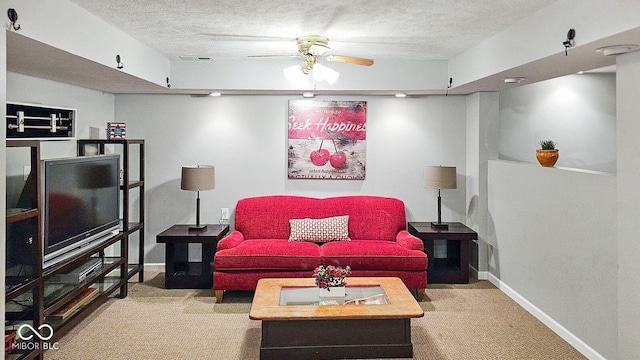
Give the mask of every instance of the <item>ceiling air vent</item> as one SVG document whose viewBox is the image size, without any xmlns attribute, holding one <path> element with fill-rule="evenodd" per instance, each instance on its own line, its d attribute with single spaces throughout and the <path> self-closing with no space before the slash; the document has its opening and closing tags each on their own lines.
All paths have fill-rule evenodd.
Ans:
<svg viewBox="0 0 640 360">
<path fill-rule="evenodd" d="M 178 57 L 182 60 L 189 61 L 207 61 L 214 60 L 213 57 L 207 56 L 180 56 Z"/>
</svg>

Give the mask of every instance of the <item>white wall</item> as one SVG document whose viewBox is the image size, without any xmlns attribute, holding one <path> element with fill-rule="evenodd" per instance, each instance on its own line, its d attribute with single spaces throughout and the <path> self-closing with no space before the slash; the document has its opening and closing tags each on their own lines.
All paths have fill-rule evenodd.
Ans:
<svg viewBox="0 0 640 360">
<path fill-rule="evenodd" d="M 490 259 L 489 268 L 492 275 L 536 307 L 569 333 L 567 340 L 580 350 L 612 359 L 617 358 L 617 296 L 618 286 L 615 280 L 617 275 L 616 218 L 616 176 L 543 167 L 539 165 L 500 161 L 489 161 L 489 225 L 493 230 L 489 248 Z"/>
<path fill-rule="evenodd" d="M 323 81 L 315 83 L 310 75 L 307 80 L 297 83 L 288 81 L 283 74 L 282 70 L 293 65 L 298 65 L 300 60 L 296 58 L 282 60 L 269 59 L 265 61 L 247 60 L 218 60 L 207 62 L 173 61 L 171 67 L 172 89 L 206 89 L 279 90 L 291 90 L 295 89 L 308 90 L 350 91 L 367 90 L 408 91 L 438 90 L 444 93 L 447 82 L 447 62 L 443 60 L 376 60 L 375 65 L 368 67 L 334 62 L 330 64 L 330 68 L 340 73 L 339 81 L 331 85 Z"/>
<path fill-rule="evenodd" d="M 584 169 L 616 173 L 616 105 L 615 73 L 594 73 L 594 74 L 572 75 L 505 90 L 500 93 L 500 140 L 499 153 L 500 159 L 513 160 L 537 164 L 534 150 L 539 148 L 539 141 L 549 139 L 557 143 L 559 151 L 559 159 L 556 166 Z"/>
<path fill-rule="evenodd" d="M 76 4 L 66 0 L 52 0 L 48 1 L 30 0 L 2 0 L 2 9 L 15 8 L 19 15 L 18 22 L 21 26 L 19 34 L 63 50 L 80 57 L 116 69 L 116 55 L 120 55 L 125 67 L 118 71 L 130 74 L 162 86 L 166 85 L 166 78 L 170 73 L 170 64 L 169 59 L 150 47 L 138 41 L 129 35 L 90 13 Z"/>
<path fill-rule="evenodd" d="M 413 99 L 402 99 L 378 97 L 330 97 L 335 100 L 364 100 L 368 101 L 366 172 L 365 181 L 327 180 L 287 180 L 287 117 L 289 96 L 223 96 L 218 98 L 202 97 L 147 95 L 116 95 L 116 118 L 127 123 L 128 135 L 142 134 L 146 143 L 146 205 L 147 263 L 164 262 L 164 247 L 156 244 L 154 240 L 157 234 L 173 224 L 194 222 L 195 193 L 179 190 L 180 169 L 183 164 L 210 164 L 216 166 L 216 190 L 201 192 L 202 222 L 219 222 L 221 207 L 228 207 L 233 212 L 237 201 L 243 197 L 278 194 L 294 194 L 319 197 L 353 194 L 370 194 L 396 197 L 404 201 L 408 210 L 408 220 L 435 220 L 437 211 L 437 191 L 423 188 L 424 166 L 438 164 L 458 166 L 458 177 L 464 177 L 465 161 L 465 97 L 443 96 Z M 463 222 L 465 214 L 465 188 L 443 192 L 443 219 Z"/>
<path fill-rule="evenodd" d="M 7 72 L 7 101 L 47 105 L 77 109 L 76 138 L 90 138 L 89 127 L 96 127 L 100 129 L 104 136 L 107 122 L 114 121 L 114 95 L 71 85 L 16 73 Z M 76 141 L 56 140 L 43 143 L 42 158 L 70 156 L 76 156 Z"/>
<path fill-rule="evenodd" d="M 498 93 L 492 92 L 490 93 L 478 93 L 467 96 L 467 117 L 466 130 L 467 152 L 466 157 L 467 161 L 466 174 L 467 172 L 466 217 L 464 223 L 478 233 L 478 241 L 471 244 L 470 264 L 476 271 L 487 272 L 487 242 L 488 230 L 487 225 L 488 221 L 487 216 L 488 211 L 487 182 L 488 160 L 498 159 L 499 97 Z M 479 278 L 483 278 L 482 274 L 476 274 Z"/>
<path fill-rule="evenodd" d="M 560 0 L 529 16 L 505 30 L 450 59 L 449 64 L 449 76 L 453 77 L 456 86 L 467 83 L 526 64 L 557 54 L 562 54 L 564 49 L 561 44 L 570 28 L 576 29 L 575 50 L 580 47 L 621 32 L 636 28 L 639 24 L 637 15 L 640 11 L 640 2 L 627 0 Z M 568 74 L 562 70 L 573 68 L 573 64 L 570 60 L 566 62 L 557 62 L 554 69 L 544 69 L 547 73 Z"/>
<path fill-rule="evenodd" d="M 638 234 L 640 234 L 640 222 L 637 217 L 640 212 L 640 158 L 638 154 L 638 140 L 640 133 L 640 102 L 637 97 L 640 92 L 640 51 L 623 56 L 617 58 L 617 83 L 618 141 L 617 145 L 618 157 L 618 191 L 617 195 L 618 209 L 617 229 L 618 233 L 618 304 L 619 359 L 640 359 L 640 299 L 640 289 L 637 285 L 640 272 L 640 247 L 638 243 Z"/>
<path fill-rule="evenodd" d="M 38 104 L 77 109 L 76 138 L 89 138 L 89 127 L 106 128 L 106 123 L 114 120 L 114 95 L 20 74 L 7 72 L 7 101 Z M 11 159 L 6 166 L 6 173 L 8 193 L 7 197 L 11 204 L 16 201 L 24 184 L 23 177 L 23 166 L 29 164 L 29 152 L 24 149 L 7 149 Z M 76 156 L 76 140 L 54 140 L 41 143 L 41 159 L 51 158 Z M 106 133 L 102 130 L 102 134 Z"/>
</svg>

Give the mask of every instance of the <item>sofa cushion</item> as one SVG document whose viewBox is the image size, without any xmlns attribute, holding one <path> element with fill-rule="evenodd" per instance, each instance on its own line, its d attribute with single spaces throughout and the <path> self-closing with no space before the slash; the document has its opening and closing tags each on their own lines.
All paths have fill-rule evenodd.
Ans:
<svg viewBox="0 0 640 360">
<path fill-rule="evenodd" d="M 406 229 L 406 220 L 404 203 L 398 199 L 373 196 L 348 196 L 320 199 L 297 196 L 264 196 L 243 199 L 239 200 L 236 207 L 234 225 L 236 230 L 242 233 L 245 239 L 288 239 L 290 232 L 289 219 L 313 218 L 317 219 L 343 215 L 349 215 L 349 237 L 353 240 L 383 240 L 394 241 L 397 233 Z"/>
<path fill-rule="evenodd" d="M 414 270 L 425 271 L 427 266 L 427 257 L 425 253 L 421 251 L 407 249 L 402 247 L 395 242 L 380 240 L 354 240 L 349 242 L 332 242 L 323 244 L 320 249 L 322 257 L 322 261 L 324 265 L 349 266 L 355 270 L 393 270 L 412 271 Z"/>
<path fill-rule="evenodd" d="M 301 219 L 290 219 L 290 234 L 289 241 L 306 241 L 322 243 L 332 241 L 350 241 L 348 225 L 349 216 L 345 215 L 319 219 L 313 219 L 309 218 Z"/>
<path fill-rule="evenodd" d="M 320 265 L 320 249 L 319 245 L 309 242 L 290 242 L 286 239 L 254 239 L 243 241 L 236 247 L 218 251 L 215 255 L 214 262 L 214 268 L 217 270 L 231 270 L 235 269 L 250 270 L 312 270 Z"/>
</svg>

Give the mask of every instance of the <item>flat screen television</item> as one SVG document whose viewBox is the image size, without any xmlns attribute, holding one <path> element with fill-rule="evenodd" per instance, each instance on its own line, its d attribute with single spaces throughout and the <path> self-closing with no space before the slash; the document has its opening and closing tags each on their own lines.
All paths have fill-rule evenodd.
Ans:
<svg viewBox="0 0 640 360">
<path fill-rule="evenodd" d="M 59 159 L 42 160 L 43 212 L 42 216 L 43 226 L 43 253 L 44 267 L 50 266 L 65 258 L 65 255 L 82 246 L 104 239 L 110 233 L 118 230 L 119 226 L 120 203 L 119 178 L 120 167 L 118 155 L 98 155 Z"/>
</svg>

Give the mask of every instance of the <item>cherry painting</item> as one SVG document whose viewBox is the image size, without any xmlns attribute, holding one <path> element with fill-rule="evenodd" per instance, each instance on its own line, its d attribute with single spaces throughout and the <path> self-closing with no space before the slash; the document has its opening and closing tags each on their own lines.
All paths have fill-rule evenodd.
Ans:
<svg viewBox="0 0 640 360">
<path fill-rule="evenodd" d="M 365 179 L 366 129 L 366 101 L 329 101 L 307 100 L 290 100 L 289 105 L 288 128 L 288 179 L 328 179 L 361 180 Z"/>
</svg>

